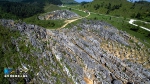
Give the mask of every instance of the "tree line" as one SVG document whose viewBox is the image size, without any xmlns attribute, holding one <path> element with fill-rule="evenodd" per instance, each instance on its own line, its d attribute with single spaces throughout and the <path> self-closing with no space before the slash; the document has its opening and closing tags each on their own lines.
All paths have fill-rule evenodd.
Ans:
<svg viewBox="0 0 150 84">
<path fill-rule="evenodd" d="M 59 0 L 19 0 L 21 1 L 17 0 L 15 1 L 17 2 L 10 2 L 11 0 L 7 1 L 0 1 L 0 18 L 11 19 L 21 19 L 33 16 L 34 15 L 41 13 L 44 13 L 44 9 L 45 3 L 53 4 L 58 5 L 58 4 L 62 4 L 63 3 Z M 14 1 L 16 0 L 12 0 Z"/>
<path fill-rule="evenodd" d="M 43 4 L 35 3 L 28 3 L 14 2 L 1 2 L 0 5 L 0 18 L 8 18 L 13 19 L 22 18 L 26 18 L 34 15 L 40 13 L 44 12 L 43 7 L 44 5 Z"/>
</svg>

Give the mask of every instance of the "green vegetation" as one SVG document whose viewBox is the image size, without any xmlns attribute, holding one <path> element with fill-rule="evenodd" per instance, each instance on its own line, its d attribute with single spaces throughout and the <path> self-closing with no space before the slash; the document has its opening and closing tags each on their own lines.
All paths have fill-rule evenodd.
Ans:
<svg viewBox="0 0 150 84">
<path fill-rule="evenodd" d="M 4 1 L 15 2 L 20 2 L 33 3 L 37 2 L 38 3 L 46 3 L 57 4 L 61 4 L 63 3 L 59 0 L 0 0 L 0 1 Z"/>
<path fill-rule="evenodd" d="M 80 11 L 72 9 L 71 8 L 72 12 L 74 12 L 83 17 L 87 16 L 89 14 L 81 11 Z"/>
<path fill-rule="evenodd" d="M 32 3 L 34 4 L 30 3 L 32 4 L 28 3 L 25 3 L 13 2 L 0 2 L 0 18 L 4 18 L 15 19 L 20 19 L 29 17 L 39 13 L 45 12 L 43 10 L 43 5 L 45 4 Z"/>
<path fill-rule="evenodd" d="M 52 4 L 46 3 L 43 9 L 45 11 L 43 13 L 37 14 L 33 16 L 26 18 L 23 19 L 23 22 L 25 22 L 29 24 L 34 24 L 45 28 L 52 29 L 59 28 L 64 24 L 64 20 L 39 20 L 38 17 L 39 15 L 43 15 L 48 12 L 50 12 L 55 10 L 59 10 L 61 9 L 57 6 Z"/>
<path fill-rule="evenodd" d="M 146 21 L 150 21 L 150 3 L 148 2 L 142 1 L 133 3 L 129 2 L 126 0 L 114 0 L 112 3 L 112 0 L 94 0 L 93 2 L 86 4 L 85 4 L 80 7 L 81 9 L 90 10 L 88 11 L 104 14 L 108 14 L 116 16 L 128 17 L 132 18 L 136 18 L 141 19 Z"/>
<path fill-rule="evenodd" d="M 61 10 L 60 9 L 58 6 L 51 4 L 46 4 L 44 7 L 44 12 L 49 12 L 57 10 Z"/>
<path fill-rule="evenodd" d="M 45 4 L 46 3 L 58 5 L 62 4 L 63 3 L 59 0 L 23 0 L 22 2 L 30 3 L 34 3 L 37 2 L 35 3 Z"/>
<path fill-rule="evenodd" d="M 83 1 L 82 3 L 81 1 L 81 6 L 82 6 L 89 3 L 90 2 Z"/>
<path fill-rule="evenodd" d="M 13 2 L 3 2 L 1 3 L 0 4 L 0 18 L 11 19 L 19 20 L 20 19 L 29 24 L 35 24 L 41 26 L 45 28 L 59 28 L 64 24 L 63 21 L 64 20 L 39 20 L 38 17 L 39 14 L 50 12 L 55 10 L 59 10 L 60 8 L 57 6 L 49 3 L 43 4 L 45 3 L 29 3 Z"/>
<path fill-rule="evenodd" d="M 2 58 L 6 57 L 4 58 L 9 58 L 11 52 L 12 57 L 14 54 L 18 54 L 16 52 L 16 48 L 14 47 L 16 47 L 13 43 L 12 45 L 11 39 L 12 37 L 15 38 L 19 37 L 19 32 L 15 31 L 13 31 L 0 25 L 0 45 L 1 51 L 0 52 L 1 56 L 0 54 L 1 58 L 1 60 L 2 64 L 1 62 L 2 65 L 0 66 L 7 66 L 7 65 L 3 63 L 4 59 Z M 6 51 L 3 51 L 4 50 Z M 3 59 L 3 61 L 2 60 Z"/>
<path fill-rule="evenodd" d="M 71 7 L 69 8 L 65 7 L 61 7 L 62 10 L 66 9 L 76 13 L 81 16 L 83 17 L 87 15 L 89 14 L 87 13 L 73 9 Z"/>
<path fill-rule="evenodd" d="M 129 19 L 121 17 L 112 16 L 103 14 L 97 14 L 91 13 L 91 15 L 85 19 L 95 20 L 99 20 L 104 21 L 112 25 L 120 30 L 126 31 L 128 33 L 132 36 L 134 36 L 148 47 L 150 47 L 150 45 L 146 43 L 150 43 L 150 37 L 149 39 L 150 33 L 150 32 L 149 32 L 138 27 L 133 26 L 128 23 Z M 78 20 L 68 25 L 67 28 L 73 27 L 73 25 L 74 25 L 81 22 L 81 20 Z M 73 8 L 79 9 L 77 8 L 81 7 L 77 5 L 71 6 L 67 5 L 70 7 L 72 7 L 72 10 L 70 11 L 73 11 Z M 76 12 L 78 10 L 74 11 L 75 13 L 82 12 L 80 11 Z M 64 7 L 63 9 L 65 9 Z"/>
<path fill-rule="evenodd" d="M 17 66 L 18 65 L 20 65 L 20 62 L 17 58 L 18 52 L 17 54 L 16 48 L 14 44 L 12 44 L 11 39 L 12 37 L 15 38 L 19 37 L 19 32 L 15 31 L 12 32 L 10 29 L 4 28 L 4 27 L 0 25 L 0 63 L 1 61 L 0 66 L 0 83 L 3 84 L 9 84 L 8 80 L 5 78 L 4 77 L 4 73 L 3 71 L 5 67 L 11 67 L 9 66 L 14 65 L 13 67 Z M 14 59 L 19 63 L 15 64 L 17 63 L 11 64 L 13 63 Z M 11 61 L 12 59 L 13 61 Z"/>
<path fill-rule="evenodd" d="M 9 84 L 9 82 L 7 78 L 4 78 L 4 71 L 3 73 L 4 68 L 5 68 L 9 67 L 15 69 L 13 70 L 18 69 L 16 68 L 23 66 L 20 64 L 26 64 L 32 66 L 33 66 L 34 72 L 32 71 L 28 71 L 28 74 L 30 74 L 30 78 L 33 78 L 34 77 L 34 73 L 37 72 L 38 72 L 37 65 L 37 57 L 33 56 L 31 52 L 31 50 L 37 51 L 37 49 L 33 48 L 33 46 L 32 45 L 28 43 L 28 46 L 25 45 L 25 41 L 26 39 L 22 37 L 24 39 L 17 41 L 19 50 L 19 53 L 17 50 L 16 44 L 14 43 L 17 43 L 13 40 L 15 40 L 20 37 L 21 37 L 20 33 L 18 31 L 12 30 L 8 28 L 4 27 L 0 25 L 0 62 L 1 60 L 0 69 L 0 83 L 3 84 Z M 21 84 L 24 84 L 23 78 L 18 78 L 16 81 Z M 26 59 L 28 58 L 30 57 L 30 59 Z M 21 53 L 23 54 L 20 54 Z"/>
<path fill-rule="evenodd" d="M 78 4 L 76 1 L 72 0 L 62 0 L 60 1 L 64 4 Z"/>
<path fill-rule="evenodd" d="M 11 0 L 7 1 L 0 1 L 0 18 L 11 19 L 17 19 L 15 20 L 27 18 L 38 14 L 51 11 L 59 9 L 59 7 L 55 5 L 51 5 L 54 4 L 62 4 L 60 0 Z"/>
<path fill-rule="evenodd" d="M 97 20 L 101 20 L 107 22 L 120 30 L 121 30 L 125 31 L 131 35 L 136 37 L 137 38 L 143 43 L 146 45 L 148 46 L 146 47 L 150 47 L 150 45 L 144 42 L 145 41 L 149 43 L 150 43 L 150 38 L 148 37 L 150 33 L 150 32 L 149 32 L 138 27 L 136 27 L 132 25 L 131 26 L 128 22 L 128 19 L 124 18 L 118 18 L 104 15 L 92 14 L 86 19 Z"/>
<path fill-rule="evenodd" d="M 22 2 L 24 0 L 0 0 L 0 1 L 4 1 L 15 2 Z"/>
<path fill-rule="evenodd" d="M 23 20 L 23 22 L 25 22 L 29 24 L 33 24 L 44 27 L 45 28 L 51 29 L 60 28 L 64 23 L 63 22 L 65 21 L 61 20 L 40 20 L 38 19 L 38 15 L 37 15 L 30 17 Z"/>
<path fill-rule="evenodd" d="M 72 28 L 74 26 L 78 26 L 76 24 L 80 23 L 82 20 L 81 19 L 76 21 L 75 21 L 70 24 L 67 25 L 66 28 Z M 78 30 L 81 30 L 81 28 L 78 28 Z"/>
<path fill-rule="evenodd" d="M 150 24 L 144 22 L 136 21 L 133 23 L 136 24 L 140 26 L 146 27 L 146 28 L 150 29 Z"/>
</svg>

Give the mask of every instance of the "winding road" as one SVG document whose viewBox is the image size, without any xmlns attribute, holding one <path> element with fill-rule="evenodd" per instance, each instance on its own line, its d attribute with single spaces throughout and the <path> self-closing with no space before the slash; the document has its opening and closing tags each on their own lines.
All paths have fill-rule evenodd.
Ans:
<svg viewBox="0 0 150 84">
<path fill-rule="evenodd" d="M 136 24 L 133 23 L 136 21 L 145 22 L 143 23 L 150 24 L 148 22 L 140 21 L 141 20 L 130 19 L 129 24 L 131 24 L 135 26 L 139 26 L 141 28 L 150 32 L 150 29 L 146 28 L 147 27 L 140 26 Z"/>
<path fill-rule="evenodd" d="M 147 24 L 150 24 L 149 22 L 141 21 L 143 20 L 137 20 L 128 18 L 126 19 L 131 19 L 127 22 L 130 24 L 136 26 L 138 26 L 143 29 L 150 32 L 150 29 L 146 28 L 147 27 L 140 26 L 136 24 L 133 23 L 136 21 L 138 21 L 143 22 Z M 59 29 L 66 27 L 67 25 L 71 23 L 80 19 L 88 17 L 91 13 L 95 14 L 99 14 L 100 13 L 88 12 L 90 14 L 84 17 L 79 18 L 71 20 L 66 20 L 65 22 L 67 23 L 65 24 L 60 28 Z M 119 18 L 123 18 L 124 17 L 119 17 L 110 15 L 100 14 L 101 15 L 113 17 Z M 85 11 L 83 11 L 79 9 L 72 8 L 72 9 L 84 12 Z M 63 6 L 64 7 L 70 8 L 71 7 Z"/>
</svg>

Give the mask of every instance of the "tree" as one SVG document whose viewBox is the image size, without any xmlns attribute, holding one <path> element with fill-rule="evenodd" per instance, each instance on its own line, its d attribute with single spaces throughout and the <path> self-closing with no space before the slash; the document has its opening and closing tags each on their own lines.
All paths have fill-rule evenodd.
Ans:
<svg viewBox="0 0 150 84">
<path fill-rule="evenodd" d="M 44 12 L 43 7 L 44 5 L 43 4 L 33 3 L 26 3 L 12 2 L 2 2 L 4 3 L 0 3 L 1 5 L 0 4 L 1 9 L 4 13 L 2 14 L 0 12 L 0 15 L 2 15 L 5 17 L 1 17 L 4 18 L 5 18 L 9 15 L 5 16 L 3 15 L 6 13 L 7 14 L 11 15 L 9 17 L 9 18 L 13 16 L 17 16 L 19 18 L 24 18 L 32 16 L 38 13 L 40 13 Z M 13 17 L 12 19 L 14 19 Z"/>
<path fill-rule="evenodd" d="M 95 5 L 94 6 L 95 11 L 96 10 L 100 8 L 100 6 L 101 5 L 97 4 Z"/>
<path fill-rule="evenodd" d="M 136 32 L 139 30 L 139 25 L 138 27 L 134 26 L 131 26 L 133 27 L 129 29 L 132 30 Z"/>
<path fill-rule="evenodd" d="M 150 38 L 150 33 L 146 36 Z"/>
<path fill-rule="evenodd" d="M 81 4 L 82 6 L 90 2 L 83 1 L 82 3 L 81 1 Z"/>
<path fill-rule="evenodd" d="M 106 13 L 107 14 L 111 13 L 110 12 L 109 8 Z"/>
<path fill-rule="evenodd" d="M 131 16 L 131 18 L 135 18 L 135 14 L 134 12 Z"/>
<path fill-rule="evenodd" d="M 54 27 L 55 25 L 55 23 L 53 21 L 51 24 L 51 27 Z"/>
<path fill-rule="evenodd" d="M 136 18 L 141 19 L 141 14 L 139 13 L 137 13 L 136 17 L 135 15 Z"/>
<path fill-rule="evenodd" d="M 109 9 L 110 11 L 111 7 L 111 3 L 109 3 L 107 9 Z"/>
<path fill-rule="evenodd" d="M 94 17 L 94 20 L 97 20 L 97 17 Z"/>
<path fill-rule="evenodd" d="M 111 17 L 108 19 L 111 20 Z"/>
<path fill-rule="evenodd" d="M 71 10 L 71 8 L 68 9 Z"/>
</svg>

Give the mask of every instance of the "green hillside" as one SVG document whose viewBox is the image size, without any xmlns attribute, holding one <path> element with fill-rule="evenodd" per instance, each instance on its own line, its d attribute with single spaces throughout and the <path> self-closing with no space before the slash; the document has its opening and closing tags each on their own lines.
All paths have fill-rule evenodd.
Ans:
<svg viewBox="0 0 150 84">
<path fill-rule="evenodd" d="M 0 0 L 1 1 L 5 1 L 16 2 L 20 2 L 24 0 Z"/>
<path fill-rule="evenodd" d="M 62 4 L 60 0 L 24 0 L 23 2 L 19 2 L 23 0 L 18 1 L 20 0 L 8 0 L 13 2 L 4 1 L 0 1 L 0 18 L 11 19 L 21 19 L 26 18 L 42 13 L 52 11 L 60 9 L 58 8 L 60 7 L 56 6 L 58 4 Z M 56 5 L 51 5 L 54 4 Z M 38 3 L 35 3 L 36 2 Z"/>
<path fill-rule="evenodd" d="M 44 3 L 49 3 L 59 5 L 57 4 L 61 4 L 63 3 L 59 0 L 24 0 L 21 2 L 29 2 L 33 3 L 31 2 Z"/>
<path fill-rule="evenodd" d="M 143 19 L 147 21 L 150 21 L 150 3 L 148 2 L 142 1 L 133 3 L 129 2 L 126 0 L 112 0 L 114 1 L 110 0 L 94 0 L 93 2 L 86 4 L 82 5 L 82 7 L 80 8 L 87 10 L 98 13 L 107 14 L 108 14 L 116 16 L 120 16 L 134 18 Z"/>
<path fill-rule="evenodd" d="M 72 0 L 62 0 L 60 1 L 64 4 L 68 4 L 77 3 L 76 1 Z"/>
<path fill-rule="evenodd" d="M 29 17 L 34 15 L 40 13 L 44 12 L 43 7 L 44 5 L 43 4 L 35 3 L 29 3 L 31 4 L 27 3 L 13 2 L 0 2 L 0 18 L 11 19 L 20 19 Z"/>
<path fill-rule="evenodd" d="M 58 4 L 56 5 L 61 4 L 63 3 L 59 0 L 0 0 L 1 1 L 5 1 L 14 2 L 21 2 L 34 3 L 34 2 L 41 3 L 45 3 Z M 0 3 L 1 3 L 2 2 L 0 2 Z"/>
</svg>

